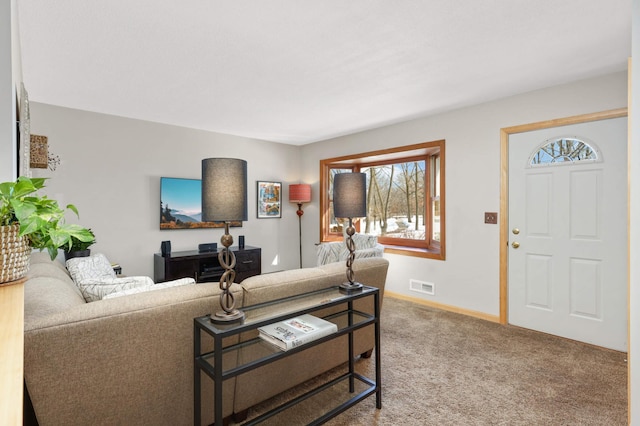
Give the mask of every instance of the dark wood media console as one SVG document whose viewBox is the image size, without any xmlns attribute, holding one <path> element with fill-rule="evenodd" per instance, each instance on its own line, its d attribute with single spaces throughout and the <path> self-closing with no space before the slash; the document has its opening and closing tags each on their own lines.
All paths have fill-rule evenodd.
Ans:
<svg viewBox="0 0 640 426">
<path fill-rule="evenodd" d="M 164 257 L 159 253 L 154 254 L 154 282 L 163 282 L 188 277 L 194 278 L 198 282 L 218 282 L 224 271 L 218 260 L 218 253 L 221 249 L 217 251 L 199 252 L 198 250 L 174 252 Z M 236 257 L 236 275 L 235 282 L 239 283 L 248 277 L 261 274 L 261 248 L 246 246 L 242 249 L 232 245 L 231 249 Z"/>
</svg>

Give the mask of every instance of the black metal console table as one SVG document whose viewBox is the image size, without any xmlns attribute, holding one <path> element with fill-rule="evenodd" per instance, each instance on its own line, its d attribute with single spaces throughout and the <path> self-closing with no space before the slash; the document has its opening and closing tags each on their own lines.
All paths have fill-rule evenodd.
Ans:
<svg viewBox="0 0 640 426">
<path fill-rule="evenodd" d="M 214 396 L 215 426 L 221 426 L 223 421 L 223 382 L 229 379 L 280 359 L 348 333 L 348 351 L 349 355 L 348 372 L 339 377 L 312 390 L 244 424 L 255 425 L 267 419 L 282 415 L 286 416 L 286 411 L 300 403 L 324 392 L 334 392 L 339 389 L 345 388 L 344 396 L 339 404 L 329 408 L 308 424 L 313 425 L 320 425 L 375 393 L 377 409 L 382 407 L 380 378 L 381 372 L 379 290 L 374 287 L 364 286 L 362 291 L 345 295 L 337 286 L 248 307 L 242 308 L 246 316 L 244 322 L 233 324 L 215 324 L 210 321 L 209 316 L 194 318 L 194 425 L 201 426 L 201 371 L 205 372 L 214 382 Z M 260 327 L 304 314 L 310 314 L 333 306 L 340 306 L 339 312 L 322 317 L 337 324 L 338 332 L 287 351 L 282 351 L 258 337 L 231 345 L 223 348 L 223 339 L 252 331 Z M 354 366 L 355 362 L 353 336 L 354 330 L 373 325 L 375 337 L 375 381 L 356 373 Z M 374 297 L 374 315 L 353 309 L 353 301 L 365 297 Z M 254 354 L 245 364 L 228 366 L 223 365 L 223 359 L 243 359 L 239 351 Z M 203 338 L 213 338 L 213 351 L 202 353 Z M 262 345 L 258 350 L 248 351 L 254 345 Z"/>
</svg>

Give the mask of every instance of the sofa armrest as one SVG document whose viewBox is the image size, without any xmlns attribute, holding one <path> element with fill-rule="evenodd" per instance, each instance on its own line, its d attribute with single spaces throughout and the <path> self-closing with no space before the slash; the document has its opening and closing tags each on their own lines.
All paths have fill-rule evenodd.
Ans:
<svg viewBox="0 0 640 426">
<path fill-rule="evenodd" d="M 193 418 L 193 335 L 194 331 L 193 318 L 211 313 L 219 306 L 220 289 L 217 282 L 166 289 L 84 304 L 25 323 L 25 349 L 24 356 L 25 380 L 40 425 L 80 424 L 93 424 L 97 418 L 103 424 L 183 424 Z M 203 380 L 203 422 L 213 423 L 213 387 L 209 380 Z M 232 413 L 234 379 L 224 382 L 224 416 Z M 239 286 L 234 285 L 233 291 L 240 304 L 242 296 Z"/>
</svg>

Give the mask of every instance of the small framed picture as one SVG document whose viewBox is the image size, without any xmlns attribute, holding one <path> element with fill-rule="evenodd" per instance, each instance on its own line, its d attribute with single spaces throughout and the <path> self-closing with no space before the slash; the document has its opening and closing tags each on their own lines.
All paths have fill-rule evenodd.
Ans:
<svg viewBox="0 0 640 426">
<path fill-rule="evenodd" d="M 263 181 L 257 181 L 257 218 L 261 219 L 264 218 L 281 218 L 281 189 L 282 185 L 281 182 Z"/>
</svg>

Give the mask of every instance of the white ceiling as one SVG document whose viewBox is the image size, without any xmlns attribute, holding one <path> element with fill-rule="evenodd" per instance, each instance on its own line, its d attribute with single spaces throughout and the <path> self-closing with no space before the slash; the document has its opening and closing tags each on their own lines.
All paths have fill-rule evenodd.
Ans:
<svg viewBox="0 0 640 426">
<path fill-rule="evenodd" d="M 179 0 L 113 0 L 105 1 L 69 0 L 18 0 L 23 77 L 31 101 L 272 141 L 301 145 L 554 85 L 626 69 L 631 50 L 631 0 Z"/>
</svg>

